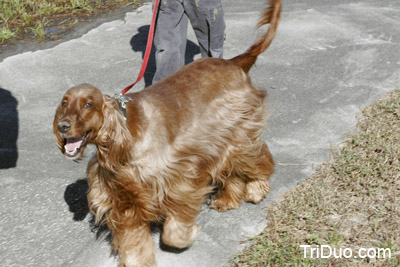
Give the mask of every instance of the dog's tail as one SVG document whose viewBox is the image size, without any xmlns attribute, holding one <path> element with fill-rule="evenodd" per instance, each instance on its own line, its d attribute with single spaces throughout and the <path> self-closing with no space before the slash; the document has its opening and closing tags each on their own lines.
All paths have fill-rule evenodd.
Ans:
<svg viewBox="0 0 400 267">
<path fill-rule="evenodd" d="M 258 38 L 254 44 L 244 53 L 231 59 L 231 61 L 238 64 L 247 74 L 251 68 L 256 61 L 258 55 L 262 53 L 268 48 L 272 41 L 275 36 L 278 24 L 280 18 L 281 4 L 281 0 L 269 0 L 269 5 L 265 10 L 257 26 L 258 28 L 266 24 L 270 24 L 267 32 Z"/>
</svg>

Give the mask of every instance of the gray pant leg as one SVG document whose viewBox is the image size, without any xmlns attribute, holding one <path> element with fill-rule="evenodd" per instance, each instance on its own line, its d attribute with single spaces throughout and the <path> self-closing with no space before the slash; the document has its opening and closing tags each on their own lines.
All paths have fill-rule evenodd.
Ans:
<svg viewBox="0 0 400 267">
<path fill-rule="evenodd" d="M 158 17 L 154 39 L 156 66 L 157 69 L 153 78 L 153 84 L 172 74 L 185 64 L 185 55 L 188 21 L 187 17 L 184 12 L 182 0 L 161 0 L 159 10 Z"/>
<path fill-rule="evenodd" d="M 222 58 L 223 54 L 224 33 L 225 29 L 224 12 L 222 6 L 221 0 L 183 0 L 185 11 L 188 16 L 198 40 L 202 57 L 209 57 Z"/>
</svg>

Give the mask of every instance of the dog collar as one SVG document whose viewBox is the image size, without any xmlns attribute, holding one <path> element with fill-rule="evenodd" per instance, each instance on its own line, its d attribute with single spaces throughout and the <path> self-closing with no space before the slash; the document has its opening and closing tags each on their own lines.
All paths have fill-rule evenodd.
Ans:
<svg viewBox="0 0 400 267">
<path fill-rule="evenodd" d="M 127 119 L 126 116 L 126 103 L 132 100 L 133 99 L 129 97 L 121 94 L 115 94 L 114 97 L 117 101 L 118 99 L 119 106 L 125 120 Z"/>
</svg>

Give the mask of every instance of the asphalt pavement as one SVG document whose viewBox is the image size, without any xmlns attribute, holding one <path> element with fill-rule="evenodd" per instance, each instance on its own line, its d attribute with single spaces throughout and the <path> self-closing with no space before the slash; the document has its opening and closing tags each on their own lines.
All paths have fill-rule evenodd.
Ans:
<svg viewBox="0 0 400 267">
<path fill-rule="evenodd" d="M 357 116 L 362 108 L 376 100 L 387 92 L 400 87 L 400 2 L 396 0 L 371 1 L 367 0 L 284 0 L 282 16 L 277 35 L 270 48 L 259 57 L 250 74 L 255 85 L 267 90 L 270 116 L 263 136 L 276 160 L 276 172 L 271 179 L 271 192 L 263 202 L 258 205 L 244 203 L 240 209 L 219 213 L 204 206 L 198 220 L 202 227 L 200 236 L 190 248 L 182 252 L 166 251 L 160 248 L 158 227 L 154 228 L 158 265 L 165 267 L 210 267 L 227 266 L 233 255 L 245 247 L 247 238 L 257 234 L 266 226 L 268 217 L 266 207 L 312 174 L 314 169 L 329 158 L 331 149 L 340 145 L 348 133 L 355 130 Z M 0 266 L 21 266 L 116 267 L 116 261 L 111 255 L 107 231 L 93 228 L 92 217 L 87 209 L 85 172 L 87 159 L 94 150 L 89 151 L 85 160 L 78 164 L 64 158 L 58 150 L 52 134 L 52 122 L 56 107 L 65 91 L 75 85 L 88 82 L 112 96 L 137 78 L 142 60 L 151 16 L 151 3 L 146 3 L 136 11 L 124 14 L 118 19 L 101 24 L 77 37 L 48 48 L 25 52 L 3 58 L 0 66 Z M 241 53 L 251 45 L 259 33 L 255 28 L 259 14 L 264 7 L 264 0 L 223 0 L 227 25 L 224 58 L 230 58 Z M 196 39 L 190 29 L 188 44 L 187 62 L 200 58 Z M 134 90 L 141 90 L 151 79 L 154 68 L 154 56 L 145 78 Z"/>
</svg>

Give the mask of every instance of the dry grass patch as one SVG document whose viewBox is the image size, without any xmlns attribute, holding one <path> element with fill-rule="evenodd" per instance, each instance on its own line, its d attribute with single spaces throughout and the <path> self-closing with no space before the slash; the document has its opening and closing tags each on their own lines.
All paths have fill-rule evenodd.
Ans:
<svg viewBox="0 0 400 267">
<path fill-rule="evenodd" d="M 268 208 L 268 226 L 261 234 L 251 240 L 251 246 L 235 257 L 232 266 L 400 266 L 400 90 L 395 90 L 383 99 L 364 109 L 358 123 L 358 132 L 349 136 L 344 146 L 333 153 L 333 158 L 318 169 L 316 174 L 294 189 L 286 194 Z M 350 248 L 354 257 L 348 258 L 336 258 L 332 255 L 329 259 L 315 258 L 310 258 L 310 249 L 304 259 L 304 249 L 299 245 L 309 245 L 316 248 L 326 244 L 335 249 L 338 256 L 340 248 Z M 358 253 L 360 248 L 390 248 L 391 259 L 386 252 L 386 258 L 359 258 Z"/>
</svg>

